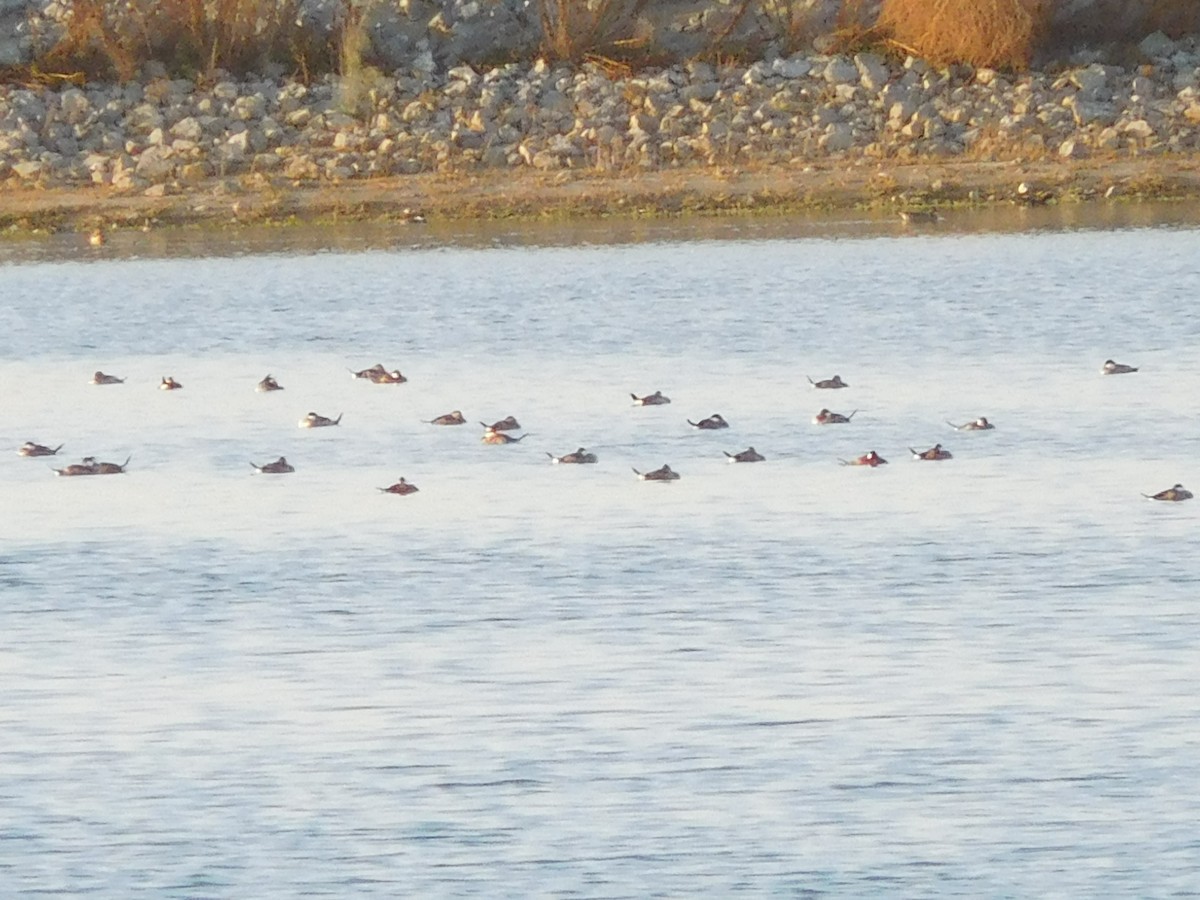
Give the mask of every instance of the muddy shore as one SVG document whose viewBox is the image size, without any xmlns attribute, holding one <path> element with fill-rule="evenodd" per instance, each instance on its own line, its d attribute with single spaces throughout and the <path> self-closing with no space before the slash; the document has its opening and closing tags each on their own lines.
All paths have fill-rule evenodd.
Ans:
<svg viewBox="0 0 1200 900">
<path fill-rule="evenodd" d="M 240 225 L 333 222 L 406 221 L 418 214 L 430 221 L 585 219 L 613 217 L 669 217 L 693 214 L 764 215 L 823 210 L 937 208 L 985 207 L 1002 204 L 1073 204 L 1200 199 L 1200 158 L 1189 155 L 1133 159 L 1030 162 L 925 161 L 904 165 L 836 162 L 749 170 L 703 167 L 662 171 L 602 172 L 485 171 L 481 173 L 415 174 L 316 186 L 258 179 L 211 179 L 184 192 L 155 198 L 98 188 L 8 188 L 0 192 L 0 230 L 9 235 L 132 228 L 193 227 L 235 228 Z M 1030 189 L 1023 195 L 1017 192 L 1022 182 Z"/>
</svg>

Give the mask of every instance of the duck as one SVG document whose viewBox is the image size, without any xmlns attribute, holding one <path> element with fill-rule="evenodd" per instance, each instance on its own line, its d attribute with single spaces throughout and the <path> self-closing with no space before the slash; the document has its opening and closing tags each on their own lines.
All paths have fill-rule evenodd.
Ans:
<svg viewBox="0 0 1200 900">
<path fill-rule="evenodd" d="M 509 415 L 503 419 L 490 424 L 482 422 L 480 423 L 486 429 L 499 432 L 520 430 L 521 426 L 514 416 Z"/>
<path fill-rule="evenodd" d="M 455 411 L 438 416 L 431 420 L 427 420 L 427 424 L 432 424 L 445 426 L 465 424 L 466 420 L 460 410 L 453 410 Z"/>
<path fill-rule="evenodd" d="M 30 441 L 26 441 L 17 451 L 18 455 L 25 457 L 41 457 L 57 455 L 59 451 L 65 445 L 61 444 L 53 448 Z"/>
<path fill-rule="evenodd" d="M 839 463 L 844 466 L 860 466 L 875 467 L 888 464 L 887 460 L 878 455 L 876 451 L 872 450 L 852 460 L 845 460 L 839 459 Z"/>
<path fill-rule="evenodd" d="M 410 208 L 406 207 L 401 210 L 400 217 L 400 221 L 406 224 L 427 224 L 427 219 L 426 215 L 418 210 L 414 210 Z"/>
<path fill-rule="evenodd" d="M 91 230 L 88 236 L 88 241 L 90 246 L 98 248 L 104 246 L 107 241 L 106 233 L 103 227 L 97 226 Z"/>
<path fill-rule="evenodd" d="M 815 389 L 836 389 L 847 388 L 850 386 L 842 380 L 840 376 L 835 374 L 832 378 L 815 381 L 807 376 L 809 382 Z"/>
<path fill-rule="evenodd" d="M 487 444 L 509 444 L 519 442 L 529 435 L 523 435 L 519 437 L 515 437 L 504 432 L 488 427 L 480 440 Z"/>
<path fill-rule="evenodd" d="M 98 369 L 94 374 L 90 382 L 92 385 L 107 385 L 124 383 L 125 379 L 112 375 L 106 374 Z"/>
<path fill-rule="evenodd" d="M 902 222 L 906 225 L 929 224 L 936 224 L 945 218 L 935 210 L 927 209 L 913 209 L 911 210 L 902 210 L 898 214 Z"/>
<path fill-rule="evenodd" d="M 124 473 L 131 459 L 130 455 L 124 463 L 120 464 L 101 462 L 94 464 L 95 474 L 119 474 Z"/>
<path fill-rule="evenodd" d="M 92 475 L 98 474 L 98 464 L 95 457 L 84 457 L 81 463 L 73 464 L 68 465 L 60 469 L 54 469 L 55 474 L 59 476 L 66 477 Z"/>
<path fill-rule="evenodd" d="M 597 456 L 581 447 L 575 451 L 562 456 L 555 457 L 553 454 L 547 453 L 553 464 L 593 464 L 598 461 Z"/>
<path fill-rule="evenodd" d="M 915 459 L 925 460 L 940 461 L 953 458 L 951 452 L 944 449 L 939 442 L 933 447 L 924 451 L 918 451 L 910 447 L 909 449 Z"/>
<path fill-rule="evenodd" d="M 855 410 L 848 415 L 832 412 L 828 409 L 824 408 L 813 417 L 812 423 L 817 425 L 838 424 L 842 424 L 849 423 L 859 410 Z"/>
<path fill-rule="evenodd" d="M 259 392 L 269 392 L 283 390 L 284 388 L 276 381 L 272 375 L 268 374 L 257 384 L 256 389 Z"/>
<path fill-rule="evenodd" d="M 948 425 L 957 431 L 971 431 L 994 430 L 995 426 L 985 417 L 979 417 L 979 418 L 961 425 L 957 425 L 951 422 L 947 421 Z"/>
<path fill-rule="evenodd" d="M 378 376 L 386 374 L 387 370 L 382 363 L 378 363 L 373 366 L 365 369 L 356 371 L 352 369 L 347 370 L 351 372 L 353 378 L 358 379 L 364 379 L 373 380 L 373 376 Z"/>
<path fill-rule="evenodd" d="M 665 464 L 658 469 L 652 471 L 642 472 L 634 468 L 633 470 L 639 480 L 646 481 L 672 481 L 680 479 L 680 474 L 672 470 L 668 464 Z"/>
<path fill-rule="evenodd" d="M 310 428 L 327 427 L 339 425 L 343 414 L 339 413 L 338 417 L 334 419 L 329 418 L 310 411 L 305 417 L 299 420 L 298 427 L 305 428 Z"/>
<path fill-rule="evenodd" d="M 728 428 L 729 424 L 720 414 L 715 413 L 697 422 L 690 421 L 690 419 L 686 420 L 692 427 L 703 430 L 711 430 Z"/>
<path fill-rule="evenodd" d="M 1130 366 L 1125 364 L 1117 363 L 1111 359 L 1107 359 L 1102 366 L 1102 374 L 1108 375 L 1117 374 L 1127 374 L 1139 371 L 1137 367 Z"/>
<path fill-rule="evenodd" d="M 418 492 L 419 488 L 415 485 L 407 482 L 404 477 L 400 477 L 396 483 L 384 488 L 377 488 L 382 492 L 400 495 L 406 495 Z"/>
<path fill-rule="evenodd" d="M 630 395 L 635 406 L 651 406 L 666 405 L 671 403 L 670 398 L 663 395 L 662 390 L 656 390 L 654 393 L 642 396 L 632 393 Z"/>
<path fill-rule="evenodd" d="M 285 457 L 281 456 L 278 460 L 266 464 L 260 465 L 250 462 L 251 466 L 260 473 L 273 474 L 291 473 L 295 471 L 293 466 L 288 463 Z"/>
<path fill-rule="evenodd" d="M 369 376 L 369 380 L 375 384 L 400 384 L 405 383 L 409 380 L 401 373 L 399 369 L 395 369 L 390 371 L 376 372 Z"/>
<path fill-rule="evenodd" d="M 182 389 L 183 385 L 175 380 L 172 376 L 164 376 L 161 381 L 158 389 L 166 391 Z"/>
<path fill-rule="evenodd" d="M 1179 502 L 1193 498 L 1193 494 L 1181 485 L 1177 483 L 1172 487 L 1152 495 L 1142 494 L 1144 498 L 1158 501 Z"/>
<path fill-rule="evenodd" d="M 730 463 L 744 463 L 764 461 L 765 457 L 760 454 L 752 446 L 743 451 L 733 454 L 723 451 L 725 455 Z"/>
</svg>

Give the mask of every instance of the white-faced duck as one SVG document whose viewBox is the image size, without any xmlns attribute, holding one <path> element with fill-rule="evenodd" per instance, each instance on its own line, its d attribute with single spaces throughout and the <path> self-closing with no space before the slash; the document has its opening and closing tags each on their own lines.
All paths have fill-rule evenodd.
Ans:
<svg viewBox="0 0 1200 900">
<path fill-rule="evenodd" d="M 1172 487 L 1152 495 L 1143 494 L 1142 496 L 1148 499 L 1159 501 L 1176 502 L 1187 500 L 1192 498 L 1194 495 L 1180 484 L 1176 484 Z"/>
<path fill-rule="evenodd" d="M 733 454 L 723 451 L 725 455 L 730 463 L 746 463 L 762 461 L 766 459 L 751 446 L 743 451 Z"/>
<path fill-rule="evenodd" d="M 166 391 L 183 389 L 183 385 L 175 380 L 172 376 L 164 376 L 160 382 L 159 389 Z"/>
<path fill-rule="evenodd" d="M 641 396 L 631 393 L 630 395 L 635 406 L 654 406 L 671 404 L 670 398 L 665 396 L 659 389 L 652 394 Z"/>
<path fill-rule="evenodd" d="M 652 471 L 642 472 L 634 468 L 633 470 L 639 480 L 646 481 L 672 481 L 680 479 L 680 474 L 672 470 L 669 465 L 665 464 L 658 469 Z"/>
<path fill-rule="evenodd" d="M 285 457 L 281 456 L 278 460 L 266 464 L 260 465 L 250 462 L 250 464 L 257 472 L 267 474 L 276 474 L 291 473 L 295 471 L 293 466 L 288 463 Z"/>
<path fill-rule="evenodd" d="M 27 440 L 17 451 L 18 455 L 25 457 L 41 457 L 57 455 L 58 451 L 65 445 L 61 444 L 53 448 L 33 442 Z"/>
<path fill-rule="evenodd" d="M 713 414 L 708 417 L 694 423 L 691 419 L 685 420 L 693 427 L 702 430 L 712 430 L 728 428 L 730 424 L 719 414 Z"/>
<path fill-rule="evenodd" d="M 579 447 L 576 451 L 557 457 L 552 454 L 547 453 L 553 464 L 593 464 L 597 462 L 597 456 L 593 453 L 588 452 L 585 448 Z"/>
</svg>

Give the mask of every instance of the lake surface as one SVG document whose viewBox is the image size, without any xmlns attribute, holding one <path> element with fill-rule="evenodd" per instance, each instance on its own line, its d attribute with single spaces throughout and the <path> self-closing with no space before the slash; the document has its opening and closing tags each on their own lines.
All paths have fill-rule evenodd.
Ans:
<svg viewBox="0 0 1200 900">
<path fill-rule="evenodd" d="M 0 247 L 0 734 L 0 895 L 119 897 L 1169 896 L 1200 893 L 1200 585 L 1195 562 L 1198 503 L 1154 504 L 1141 497 L 1179 482 L 1200 489 L 1200 234 L 1194 209 L 1133 207 L 1078 223 L 1035 209 L 997 222 L 964 213 L 924 233 L 877 220 L 765 220 L 476 229 L 357 228 L 215 236 L 119 233 L 99 252 L 72 235 Z M 131 465 L 123 476 L 56 479 L 50 470 L 90 455 Z M 514 414 L 528 436 L 516 446 L 484 446 L 478 423 Z M 405 372 L 406 385 L 371 385 L 346 373 L 379 362 Z M 58 458 L 26 460 L 12 452 L 26 439 L 64 447 Z M 584 446 L 600 457 L 595 466 L 550 466 L 548 458 Z M 683 478 L 672 484 L 641 483 L 632 473 L 669 463 Z M 307 411 L 345 418 L 336 429 L 300 430 Z M 855 414 L 849 425 L 812 426 L 820 407 Z M 891 461 L 878 469 L 839 466 L 872 448 Z M 283 455 L 296 473 L 269 477 L 249 467 Z M 672 405 L 637 409 L 628 396 L 659 389 Z M 402 474 L 421 489 L 407 498 L 377 492 Z M 732 427 L 700 433 L 686 424 L 717 411 Z M 729 466 L 724 455 L 754 445 L 767 461 Z M 940 441 L 955 457 L 937 464 L 910 457 Z M 1141 367 L 1133 376 L 1100 376 L 1107 357 Z M 996 430 L 961 434 L 946 425 L 980 416 Z M 850 389 L 814 391 L 806 381 L 838 373 Z M 458 428 L 423 422 L 455 408 L 469 420 Z M 109 388 L 87 384 L 96 368 L 128 378 Z M 260 395 L 253 387 L 269 371 L 286 390 Z M 172 374 L 185 390 L 156 390 Z"/>
</svg>

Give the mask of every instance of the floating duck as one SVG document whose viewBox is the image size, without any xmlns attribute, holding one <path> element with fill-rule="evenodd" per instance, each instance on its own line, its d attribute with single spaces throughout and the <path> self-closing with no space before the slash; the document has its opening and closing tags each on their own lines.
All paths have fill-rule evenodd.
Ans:
<svg viewBox="0 0 1200 900">
<path fill-rule="evenodd" d="M 295 471 L 293 466 L 288 463 L 285 457 L 281 456 L 278 460 L 260 466 L 252 462 L 250 464 L 256 471 L 266 474 L 274 474 L 291 473 Z"/>
<path fill-rule="evenodd" d="M 125 379 L 112 375 L 106 374 L 99 370 L 94 373 L 90 383 L 94 385 L 107 385 L 124 383 Z"/>
<path fill-rule="evenodd" d="M 405 383 L 409 380 L 397 369 L 375 373 L 367 377 L 373 384 L 400 384 Z"/>
<path fill-rule="evenodd" d="M 25 457 L 43 457 L 56 455 L 63 445 L 53 448 L 33 442 L 27 440 L 17 451 L 18 455 Z"/>
<path fill-rule="evenodd" d="M 53 470 L 57 476 L 69 477 L 91 475 L 120 474 L 124 472 L 130 461 L 131 457 L 127 458 L 126 462 L 121 464 L 98 462 L 95 457 L 84 457 L 81 463 L 69 465 L 61 469 Z"/>
<path fill-rule="evenodd" d="M 480 423 L 486 429 L 499 432 L 519 430 L 521 426 L 514 416 L 509 415 L 503 419 L 490 424 L 482 422 Z"/>
<path fill-rule="evenodd" d="M 836 424 L 842 424 L 849 423 L 858 410 L 854 411 L 848 415 L 833 412 L 823 408 L 813 418 L 812 422 L 819 425 Z"/>
<path fill-rule="evenodd" d="M 1178 502 L 1191 499 L 1194 495 L 1180 484 L 1176 484 L 1172 487 L 1152 495 L 1142 494 L 1145 498 L 1159 501 Z"/>
<path fill-rule="evenodd" d="M 354 378 L 371 380 L 375 377 L 383 375 L 387 373 L 387 369 L 380 362 L 373 366 L 359 371 L 349 370 Z"/>
<path fill-rule="evenodd" d="M 119 474 L 124 473 L 131 459 L 130 455 L 123 464 L 119 464 L 104 462 L 95 463 L 95 474 L 103 475 L 108 474 Z"/>
<path fill-rule="evenodd" d="M 455 410 L 451 412 L 436 417 L 432 420 L 428 420 L 428 424 L 442 425 L 444 426 L 465 424 L 466 420 L 460 410 Z"/>
<path fill-rule="evenodd" d="M 766 460 L 763 456 L 756 451 L 754 447 L 750 447 L 745 450 L 734 454 L 723 451 L 725 455 L 730 463 L 756 462 Z"/>
<path fill-rule="evenodd" d="M 652 471 L 642 472 L 635 468 L 633 469 L 639 480 L 646 481 L 671 481 L 680 479 L 680 474 L 672 470 L 669 465 L 665 464 L 660 468 Z"/>
<path fill-rule="evenodd" d="M 867 453 L 852 460 L 843 460 L 839 459 L 839 463 L 844 466 L 859 466 L 876 467 L 880 465 L 888 464 L 887 460 L 881 457 L 873 449 Z"/>
<path fill-rule="evenodd" d="M 811 385 L 817 389 L 836 389 L 847 388 L 850 386 L 844 382 L 839 375 L 835 374 L 832 378 L 814 381 L 810 377 L 806 376 Z"/>
<path fill-rule="evenodd" d="M 284 388 L 276 381 L 272 375 L 268 374 L 257 384 L 256 389 L 259 392 L 269 392 L 283 390 Z"/>
<path fill-rule="evenodd" d="M 711 430 L 728 428 L 729 425 L 720 414 L 713 414 L 695 423 L 689 419 L 687 420 L 688 424 L 698 429 L 705 430 Z"/>
<path fill-rule="evenodd" d="M 1107 359 L 1102 366 L 1102 374 L 1108 375 L 1117 374 L 1127 374 L 1139 371 L 1137 367 L 1130 366 L 1125 364 L 1117 363 L 1111 359 Z"/>
<path fill-rule="evenodd" d="M 972 431 L 993 430 L 995 426 L 985 417 L 980 417 L 975 420 L 961 425 L 956 425 L 948 421 L 946 423 L 957 431 Z"/>
<path fill-rule="evenodd" d="M 630 395 L 633 400 L 633 405 L 638 406 L 654 406 L 670 404 L 671 401 L 669 397 L 664 396 L 661 390 L 657 390 L 652 394 L 645 395 L 640 397 L 632 392 Z"/>
<path fill-rule="evenodd" d="M 182 389 L 183 385 L 175 380 L 171 375 L 163 377 L 158 389 L 166 391 Z"/>
<path fill-rule="evenodd" d="M 523 435 L 519 437 L 515 437 L 504 432 L 488 427 L 485 431 L 481 439 L 485 444 L 509 444 L 519 442 L 529 435 Z"/>
<path fill-rule="evenodd" d="M 910 447 L 909 449 L 915 459 L 938 461 L 946 460 L 952 458 L 951 452 L 944 449 L 940 443 L 927 450 L 923 451 L 918 451 Z"/>
<path fill-rule="evenodd" d="M 596 455 L 587 451 L 582 446 L 575 451 L 562 456 L 555 457 L 553 454 L 547 453 L 553 463 L 558 464 L 593 464 L 598 461 Z"/>
<path fill-rule="evenodd" d="M 400 477 L 396 483 L 384 488 L 377 488 L 382 492 L 400 495 L 406 495 L 418 492 L 419 488 L 415 485 L 407 482 L 404 477 Z"/>
<path fill-rule="evenodd" d="M 327 427 L 339 425 L 342 417 L 341 412 L 335 420 L 318 414 L 314 412 L 309 412 L 306 416 L 299 421 L 298 426 L 302 428 L 310 428 Z"/>
</svg>

